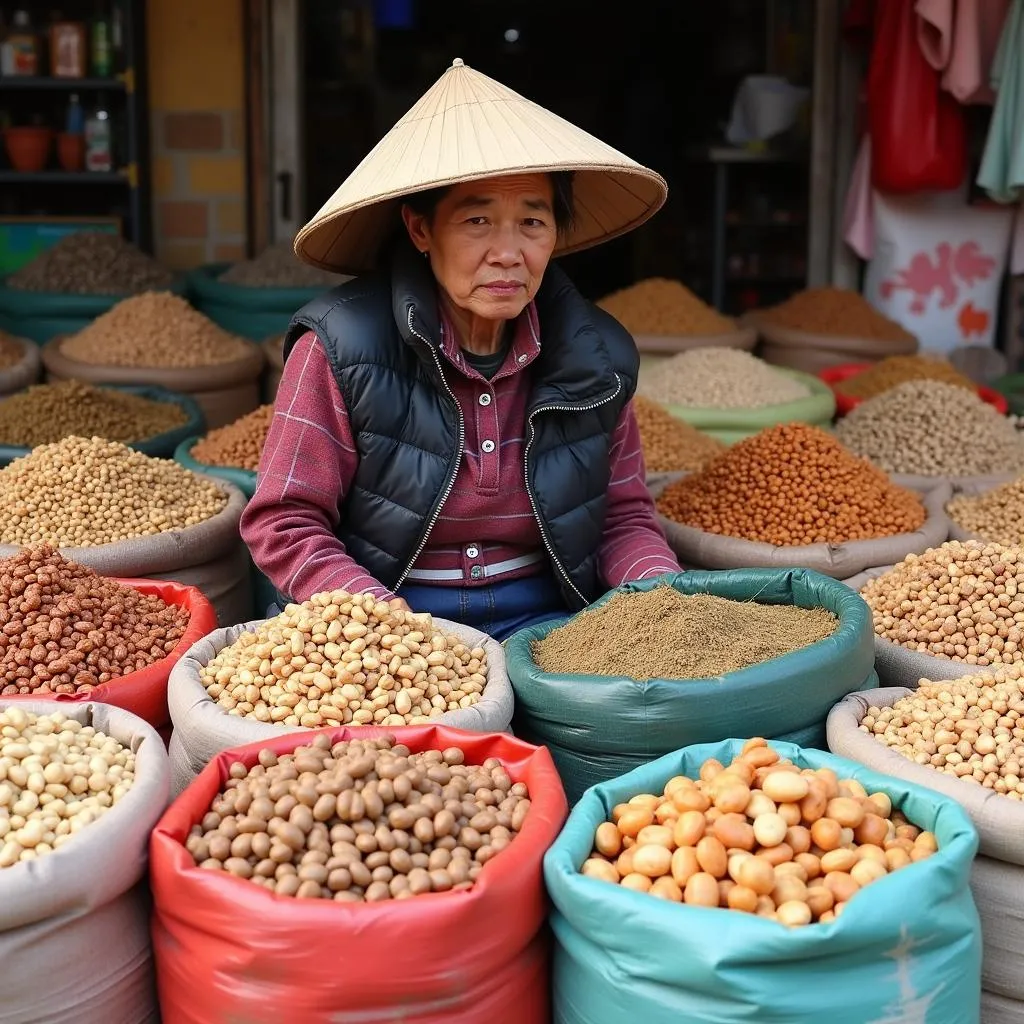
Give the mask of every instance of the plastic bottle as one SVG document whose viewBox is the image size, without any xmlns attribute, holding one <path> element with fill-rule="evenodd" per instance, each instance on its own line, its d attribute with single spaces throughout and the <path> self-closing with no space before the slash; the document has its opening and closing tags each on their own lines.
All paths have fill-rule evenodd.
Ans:
<svg viewBox="0 0 1024 1024">
<path fill-rule="evenodd" d="M 26 76 L 35 76 L 39 69 L 39 41 L 32 28 L 29 13 L 25 10 L 17 10 L 14 15 L 11 29 L 5 42 L 10 48 L 11 75 Z"/>
<path fill-rule="evenodd" d="M 78 94 L 71 94 L 66 115 L 66 125 L 65 129 L 68 134 L 75 135 L 79 135 L 84 133 L 84 112 Z"/>
<path fill-rule="evenodd" d="M 110 172 L 113 168 L 112 141 L 112 127 L 109 112 L 101 96 L 97 107 L 85 123 L 86 170 L 96 172 Z"/>
<path fill-rule="evenodd" d="M 98 5 L 97 12 L 92 24 L 91 39 L 91 56 L 92 72 L 94 76 L 102 78 L 110 77 L 112 70 L 112 49 L 110 20 L 104 10 L 102 5 Z"/>
</svg>

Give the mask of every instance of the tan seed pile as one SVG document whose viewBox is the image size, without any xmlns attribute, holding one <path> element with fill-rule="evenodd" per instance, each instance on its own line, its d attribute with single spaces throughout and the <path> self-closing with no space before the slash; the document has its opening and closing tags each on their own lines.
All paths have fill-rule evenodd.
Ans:
<svg viewBox="0 0 1024 1024">
<path fill-rule="evenodd" d="M 23 348 L 14 336 L 0 330 L 0 370 L 8 369 L 21 362 L 25 355 Z"/>
<path fill-rule="evenodd" d="M 200 824 L 192 828 L 185 845 L 201 869 L 228 872 L 280 895 L 308 899 L 373 903 L 431 893 L 462 892 L 471 888 L 486 864 L 514 842 L 532 806 L 526 784 L 514 782 L 498 759 L 490 758 L 481 765 L 466 765 L 463 751 L 455 747 L 414 753 L 390 737 L 332 743 L 321 734 L 310 743 L 282 756 L 263 749 L 252 768 L 236 761 L 230 768 L 231 776 Z"/>
<path fill-rule="evenodd" d="M 967 477 L 1013 472 L 1024 469 L 1024 443 L 1009 420 L 971 391 L 959 386 L 937 381 L 911 381 L 897 386 L 861 403 L 836 425 L 835 432 L 840 441 L 857 454 L 868 459 L 889 473 L 931 476 Z"/>
<path fill-rule="evenodd" d="M 182 529 L 201 523 L 222 511 L 228 503 L 228 494 L 214 482 L 201 477 L 168 460 L 152 458 L 118 443 L 72 436 L 50 445 L 43 445 L 0 470 L 0 543 L 30 546 L 49 544 L 60 547 L 90 547 Z"/>
<path fill-rule="evenodd" d="M 291 243 L 280 243 L 268 247 L 256 258 L 235 263 L 218 278 L 225 283 L 246 287 L 261 288 L 331 288 L 347 281 L 349 277 L 320 269 L 304 263 L 295 256 Z"/>
<path fill-rule="evenodd" d="M 950 681 L 921 680 L 917 690 L 886 708 L 870 707 L 861 722 L 860 729 L 909 760 L 986 788 L 1015 800 L 1024 800 L 1024 696 L 1019 669 L 1007 667 L 998 669 L 991 675 L 973 675 Z"/>
<path fill-rule="evenodd" d="M 858 292 L 830 286 L 803 290 L 778 305 L 757 312 L 758 320 L 782 327 L 826 335 L 896 341 L 916 340 L 901 325 L 878 312 Z"/>
<path fill-rule="evenodd" d="M 266 404 L 230 424 L 210 432 L 193 446 L 191 453 L 194 460 L 207 465 L 237 468 L 255 472 L 258 468 L 260 459 L 273 416 L 273 404 Z"/>
<path fill-rule="evenodd" d="M 722 315 L 705 303 L 679 281 L 662 278 L 650 278 L 610 294 L 596 304 L 617 319 L 627 330 L 636 335 L 700 336 L 730 333 L 737 331 L 737 322 Z"/>
<path fill-rule="evenodd" d="M 252 350 L 248 342 L 225 331 L 190 305 L 185 299 L 167 292 L 151 292 L 122 301 L 77 333 L 63 340 L 59 349 L 65 357 L 92 365 L 129 367 L 192 368 L 224 364 L 244 358 Z"/>
<path fill-rule="evenodd" d="M 53 852 L 110 810 L 129 791 L 134 782 L 135 755 L 116 739 L 59 713 L 39 716 L 13 706 L 0 710 L 0 869 L 34 860 Z"/>
<path fill-rule="evenodd" d="M 665 472 L 692 471 L 702 467 L 727 449 L 725 445 L 682 420 L 673 416 L 658 404 L 638 394 L 633 400 L 633 407 L 641 437 L 646 468 L 648 472 Z"/>
<path fill-rule="evenodd" d="M 910 555 L 887 573 L 867 582 L 860 593 L 873 612 L 875 634 L 906 648 L 938 657 L 974 665 L 1018 664 L 1024 662 L 1024 550 L 971 540 L 967 543 L 949 542 L 918 555 Z"/>
<path fill-rule="evenodd" d="M 640 386 L 641 393 L 646 397 L 661 404 L 700 408 L 736 409 L 741 408 L 760 408 L 794 401 L 809 396 L 809 389 L 801 381 L 784 375 L 758 358 L 740 350 L 710 347 L 703 347 L 683 352 L 662 361 L 657 371 Z"/>
<path fill-rule="evenodd" d="M 201 679 L 209 695 L 231 714 L 260 721 L 311 728 L 341 724 L 394 726 L 425 723 L 447 712 L 472 706 L 479 700 L 487 681 L 486 652 L 481 648 L 470 648 L 457 637 L 435 630 L 431 616 L 410 613 L 368 595 L 353 595 L 341 590 L 316 595 L 301 605 L 288 605 L 281 614 L 262 623 L 256 632 L 245 632 L 203 668 Z"/>
<path fill-rule="evenodd" d="M 534 660 L 543 671 L 553 674 L 621 676 L 644 682 L 653 679 L 705 679 L 746 668 L 807 646 L 831 635 L 839 625 L 836 616 L 824 608 L 806 609 L 788 605 L 772 605 L 735 601 L 707 594 L 685 595 L 666 585 L 645 592 L 616 594 L 605 604 L 583 612 L 532 645 Z"/>
<path fill-rule="evenodd" d="M 154 400 L 116 389 L 98 387 L 82 382 L 67 380 L 33 386 L 0 402 L 0 444 L 29 448 L 58 441 L 71 435 L 100 437 L 121 442 L 141 441 L 173 430 L 188 422 L 188 416 L 179 405 Z"/>
<path fill-rule="evenodd" d="M 1010 546 L 1024 546 L 1024 476 L 996 487 L 980 495 L 960 495 L 947 503 L 947 512 L 954 523 L 983 539 Z"/>
<path fill-rule="evenodd" d="M 965 388 L 973 392 L 976 388 L 973 382 L 958 371 L 945 359 L 916 355 L 888 357 L 859 373 L 836 384 L 836 391 L 844 395 L 859 398 L 871 398 L 903 383 L 918 380 L 934 380 Z"/>
</svg>

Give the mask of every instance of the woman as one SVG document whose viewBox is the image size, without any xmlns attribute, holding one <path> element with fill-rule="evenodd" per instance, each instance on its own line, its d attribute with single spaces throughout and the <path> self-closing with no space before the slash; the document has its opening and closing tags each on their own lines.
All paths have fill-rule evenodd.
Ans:
<svg viewBox="0 0 1024 1024">
<path fill-rule="evenodd" d="M 622 326 L 583 298 L 550 259 L 557 252 L 575 251 L 631 229 L 659 209 L 667 193 L 662 178 L 458 61 L 374 149 L 295 240 L 296 254 L 317 266 L 360 276 L 300 309 L 286 335 L 284 371 L 254 495 L 241 526 L 256 563 L 287 600 L 301 601 L 324 589 L 366 593 L 473 626 L 501 640 L 524 626 L 578 610 L 623 582 L 680 570 L 661 533 L 648 491 L 637 425 L 630 403 L 639 366 L 635 344 Z"/>
</svg>

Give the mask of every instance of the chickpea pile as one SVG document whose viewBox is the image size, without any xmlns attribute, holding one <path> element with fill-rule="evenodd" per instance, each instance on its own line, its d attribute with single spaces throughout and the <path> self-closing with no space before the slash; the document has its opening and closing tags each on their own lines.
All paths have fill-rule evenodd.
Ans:
<svg viewBox="0 0 1024 1024">
<path fill-rule="evenodd" d="M 704 302 L 679 281 L 662 278 L 650 278 L 610 294 L 598 301 L 597 305 L 613 316 L 632 333 L 638 335 L 693 336 L 716 335 L 735 332 L 737 328 L 735 321 L 722 315 Z"/>
<path fill-rule="evenodd" d="M 979 495 L 960 495 L 949 502 L 945 508 L 952 521 L 962 528 L 986 540 L 1012 546 L 1024 545 L 1024 476 Z"/>
<path fill-rule="evenodd" d="M 682 420 L 673 416 L 656 403 L 637 394 L 632 402 L 640 433 L 647 472 L 667 472 L 690 471 L 700 468 L 727 449 L 725 445 Z"/>
<path fill-rule="evenodd" d="M 0 370 L 8 369 L 16 365 L 23 359 L 25 354 L 17 339 L 12 335 L 0 330 Z"/>
<path fill-rule="evenodd" d="M 142 669 L 170 654 L 185 633 L 190 617 L 189 611 L 103 577 L 92 570 L 66 560 L 52 548 L 42 547 L 0 561 L 0 697 L 19 694 L 83 693 L 119 677 Z"/>
<path fill-rule="evenodd" d="M 200 869 L 227 872 L 281 895 L 346 902 L 376 902 L 471 888 L 486 864 L 510 845 L 522 827 L 531 807 L 527 786 L 513 781 L 498 759 L 492 757 L 479 766 L 465 765 L 463 751 L 455 747 L 414 753 L 391 737 L 338 742 L 332 746 L 329 737 L 319 734 L 311 743 L 283 756 L 264 749 L 251 769 L 237 761 L 231 766 L 229 779 L 200 824 L 193 827 L 185 845 Z"/>
<path fill-rule="evenodd" d="M 893 484 L 883 472 L 848 452 L 830 433 L 809 425 L 794 423 L 772 426 L 734 445 L 702 470 L 667 487 L 658 500 L 658 511 L 670 520 L 711 533 L 782 546 L 847 542 L 912 532 L 923 524 L 927 516 L 919 496 Z"/>
<path fill-rule="evenodd" d="M 992 676 L 974 675 L 951 681 L 933 682 L 922 679 L 917 690 L 888 707 L 870 707 L 860 724 L 860 729 L 909 760 L 986 788 L 1019 801 L 1024 799 L 1024 693 L 1018 669 L 998 669 Z"/>
<path fill-rule="evenodd" d="M 91 365 L 148 368 L 195 368 L 233 362 L 245 358 L 250 351 L 250 344 L 226 331 L 192 307 L 185 299 L 168 292 L 148 292 L 122 301 L 78 332 L 62 341 L 59 352 L 67 358 Z"/>
<path fill-rule="evenodd" d="M 168 460 L 152 458 L 116 442 L 70 436 L 53 444 L 40 446 L 0 470 L 0 542 L 25 546 L 51 544 L 60 547 L 90 547 L 182 529 L 205 521 L 222 511 L 228 503 L 228 495 L 215 483 L 201 477 Z"/>
<path fill-rule="evenodd" d="M 134 782 L 135 757 L 131 750 L 102 732 L 59 713 L 38 715 L 13 707 L 0 710 L 0 869 L 36 859 L 57 849 L 112 808 L 129 790 Z"/>
<path fill-rule="evenodd" d="M 191 454 L 194 459 L 205 465 L 237 468 L 256 472 L 273 416 L 273 404 L 266 404 L 230 424 L 210 432 L 193 446 Z"/>
<path fill-rule="evenodd" d="M 869 398 L 909 381 L 922 380 L 935 380 L 967 389 L 972 392 L 976 390 L 974 383 L 958 371 L 945 359 L 916 355 L 888 357 L 861 372 L 838 383 L 835 390 L 850 397 Z"/>
<path fill-rule="evenodd" d="M 283 612 L 222 650 L 202 669 L 201 680 L 211 698 L 233 715 L 270 723 L 311 728 L 341 724 L 394 726 L 425 723 L 451 710 L 470 707 L 480 699 L 487 682 L 486 652 L 481 648 L 470 648 L 457 637 L 435 630 L 430 616 L 412 614 L 368 595 L 353 595 L 341 590 L 318 594 L 300 605 L 289 604 Z"/>
<path fill-rule="evenodd" d="M 875 634 L 906 648 L 941 658 L 980 666 L 1024 663 L 1024 550 L 995 544 L 970 541 L 965 543 L 949 542 L 918 555 L 912 554 L 888 572 L 866 583 L 859 592 L 872 611 Z"/>
<path fill-rule="evenodd" d="M 916 340 L 901 325 L 878 312 L 856 291 L 828 286 L 801 291 L 778 305 L 757 311 L 758 320 L 777 326 L 825 335 L 895 341 Z"/>
<path fill-rule="evenodd" d="M 834 921 L 861 889 L 894 871 L 931 856 L 938 848 L 934 834 L 917 828 L 893 809 L 887 793 L 868 793 L 857 780 L 840 780 L 831 769 L 798 769 L 757 738 L 749 740 L 728 768 L 713 759 L 704 763 L 696 780 L 681 775 L 668 780 L 661 795 L 640 794 L 612 809 L 612 819 L 596 828 L 593 852 L 581 867 L 582 874 L 674 902 L 746 912 L 792 927 Z"/>
</svg>

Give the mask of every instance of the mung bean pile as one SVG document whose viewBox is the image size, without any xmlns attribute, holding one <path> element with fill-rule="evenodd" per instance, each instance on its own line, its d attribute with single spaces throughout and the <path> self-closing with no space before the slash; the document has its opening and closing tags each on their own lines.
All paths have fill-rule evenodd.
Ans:
<svg viewBox="0 0 1024 1024">
<path fill-rule="evenodd" d="M 410 613 L 368 595 L 353 595 L 341 590 L 319 594 L 300 605 L 288 605 L 281 614 L 262 623 L 255 632 L 243 632 L 236 642 L 220 651 L 202 670 L 201 679 L 210 697 L 231 714 L 267 722 L 314 728 L 339 724 L 394 726 L 425 723 L 451 710 L 470 707 L 478 701 L 487 683 L 487 653 L 481 648 L 470 648 L 457 637 L 435 629 L 431 616 Z"/>
<path fill-rule="evenodd" d="M 736 322 L 722 315 L 705 303 L 679 281 L 662 278 L 650 278 L 605 296 L 596 304 L 617 319 L 627 330 L 636 335 L 696 336 L 731 333 L 737 330 Z"/>
<path fill-rule="evenodd" d="M 222 511 L 228 503 L 228 494 L 214 482 L 201 477 L 169 460 L 152 458 L 116 442 L 71 436 L 55 443 L 39 447 L 0 470 L 0 543 L 27 546 L 90 547 L 177 530 L 201 523 Z"/>
<path fill-rule="evenodd" d="M 461 748 L 413 752 L 390 736 L 332 743 L 321 734 L 289 755 L 262 749 L 252 768 L 235 761 L 226 784 L 186 841 L 186 847 L 200 869 L 226 872 L 284 896 L 354 903 L 373 903 L 433 893 L 463 892 L 471 888 L 486 864 L 515 841 L 532 807 L 525 783 L 514 783 L 498 759 L 490 758 L 481 765 L 467 765 Z"/>
<path fill-rule="evenodd" d="M 235 263 L 220 276 L 219 280 L 232 285 L 256 288 L 332 288 L 346 281 L 348 277 L 307 265 L 296 257 L 290 243 L 280 243 L 268 247 L 256 258 Z"/>
<path fill-rule="evenodd" d="M 833 634 L 839 621 L 829 610 L 731 600 L 708 594 L 685 595 L 666 585 L 645 592 L 619 593 L 599 607 L 586 610 L 533 644 L 533 659 L 543 671 L 554 674 L 620 676 L 642 681 L 654 679 L 707 679 L 745 668 L 810 645 Z"/>
<path fill-rule="evenodd" d="M 1024 800 L 1024 693 L 1018 668 L 1002 667 L 987 675 L 973 675 L 950 681 L 921 680 L 917 690 L 888 707 L 869 707 L 859 729 L 872 735 L 879 742 L 916 763 L 974 783 L 1015 800 Z"/>
<path fill-rule="evenodd" d="M 724 444 L 671 414 L 656 403 L 638 394 L 632 401 L 640 433 L 647 472 L 667 472 L 690 471 L 700 468 L 727 449 Z"/>
<path fill-rule="evenodd" d="M 158 401 L 115 389 L 98 387 L 82 382 L 67 380 L 33 386 L 0 402 L 0 444 L 29 448 L 58 441 L 70 435 L 93 436 L 124 442 L 141 441 L 175 429 L 188 422 L 187 413 L 177 404 Z"/>
<path fill-rule="evenodd" d="M 116 739 L 60 713 L 38 715 L 13 706 L 0 710 L 0 870 L 39 858 L 55 851 L 110 810 L 132 788 L 135 775 L 135 754 Z"/>
<path fill-rule="evenodd" d="M 238 468 L 256 472 L 273 416 L 273 404 L 266 404 L 230 424 L 210 432 L 193 446 L 191 454 L 194 459 L 206 465 Z"/>
<path fill-rule="evenodd" d="M 846 542 L 913 532 L 923 524 L 927 515 L 919 496 L 893 484 L 883 472 L 848 452 L 828 431 L 795 422 L 768 428 L 736 444 L 704 469 L 669 486 L 657 501 L 658 512 L 676 522 L 711 533 L 784 546 Z"/>
<path fill-rule="evenodd" d="M 934 380 L 976 391 L 974 383 L 958 371 L 945 359 L 916 355 L 888 357 L 859 373 L 835 384 L 835 390 L 844 395 L 857 398 L 871 398 L 903 383 L 920 380 Z"/>
<path fill-rule="evenodd" d="M 877 311 L 858 292 L 830 286 L 802 290 L 777 306 L 756 311 L 759 320 L 776 326 L 824 335 L 898 341 L 914 340 L 914 336 L 900 325 Z"/>
<path fill-rule="evenodd" d="M 16 694 L 48 695 L 81 693 L 150 665 L 171 653 L 186 631 L 190 611 L 101 576 L 91 569 L 66 560 L 52 548 L 40 547 L 0 561 L 0 621 L 3 639 L 0 643 L 0 697 Z"/>
<path fill-rule="evenodd" d="M 77 333 L 64 339 L 59 350 L 67 358 L 93 365 L 130 367 L 193 368 L 228 363 L 244 358 L 251 350 L 249 343 L 224 330 L 191 306 L 185 299 L 167 292 L 152 292 L 123 300 Z"/>
<path fill-rule="evenodd" d="M 0 370 L 8 369 L 21 361 L 25 354 L 23 349 L 14 336 L 0 330 Z"/>
<path fill-rule="evenodd" d="M 760 359 L 740 350 L 711 347 L 704 347 L 683 352 L 662 361 L 656 374 L 641 385 L 639 390 L 646 397 L 661 404 L 700 408 L 736 409 L 741 408 L 757 408 L 791 402 L 808 396 L 810 392 L 804 383 L 779 372 Z"/>
<path fill-rule="evenodd" d="M 6 279 L 6 286 L 21 291 L 67 293 L 86 295 L 133 295 L 148 291 L 168 288 L 173 283 L 173 273 L 118 235 L 99 232 L 78 232 L 65 237 Z"/>
<path fill-rule="evenodd" d="M 954 523 L 984 540 L 996 542 L 1010 546 L 1024 546 L 1024 476 L 978 495 L 960 495 L 947 503 L 947 512 Z"/>
<path fill-rule="evenodd" d="M 860 593 L 872 611 L 875 634 L 906 648 L 942 658 L 980 666 L 1024 663 L 1024 550 L 992 543 L 951 541 L 918 555 L 910 555 L 888 572 L 864 584 Z"/>
<path fill-rule="evenodd" d="M 840 441 L 855 453 L 868 459 L 888 473 L 930 476 L 966 477 L 1024 471 L 1024 443 L 1012 424 L 976 394 L 962 387 L 937 381 L 914 381 L 902 384 L 860 404 L 837 424 L 835 432 Z"/>
</svg>

